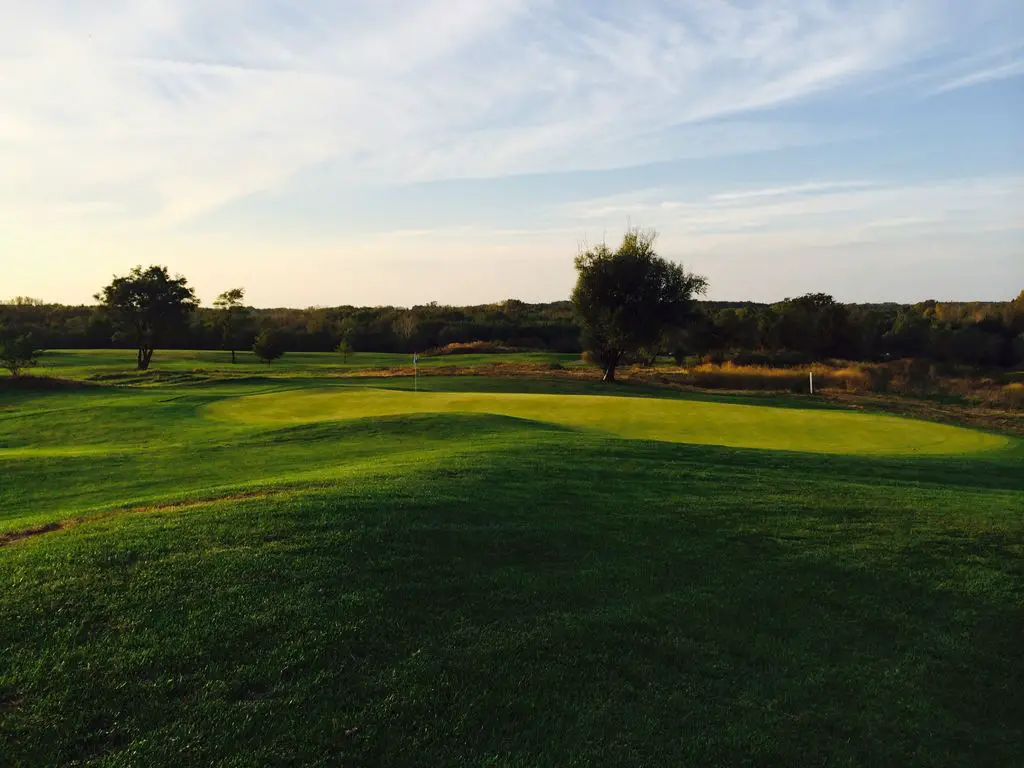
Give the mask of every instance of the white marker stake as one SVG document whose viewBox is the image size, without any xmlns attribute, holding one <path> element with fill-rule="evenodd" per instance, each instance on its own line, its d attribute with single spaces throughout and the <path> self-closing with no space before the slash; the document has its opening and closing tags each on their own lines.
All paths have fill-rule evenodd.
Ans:
<svg viewBox="0 0 1024 768">
<path fill-rule="evenodd" d="M 809 372 L 810 394 L 812 395 L 814 394 L 813 371 Z"/>
</svg>

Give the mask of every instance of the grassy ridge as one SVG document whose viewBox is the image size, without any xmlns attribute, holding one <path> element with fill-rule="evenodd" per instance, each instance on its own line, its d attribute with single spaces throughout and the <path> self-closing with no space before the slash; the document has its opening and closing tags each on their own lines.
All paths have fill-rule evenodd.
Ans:
<svg viewBox="0 0 1024 768">
<path fill-rule="evenodd" d="M 346 764 L 351 765 L 1009 765 L 1021 754 L 1020 637 L 1024 629 L 1024 474 L 1020 441 L 1007 439 L 1000 450 L 928 456 L 801 452 L 629 439 L 572 422 L 577 403 L 592 414 L 594 389 L 586 383 L 431 378 L 430 407 L 413 413 L 407 381 L 354 382 L 323 392 L 324 379 L 290 380 L 45 392 L 0 392 L 0 531 L 80 517 L 83 524 L 0 547 L 0 753 L 10 765 Z M 759 413 L 767 442 L 795 418 L 872 417 L 823 409 L 749 408 L 742 401 L 625 389 L 595 419 L 652 408 L 692 430 L 702 417 L 741 407 Z M 939 425 L 882 421 L 889 433 Z M 709 432 L 720 434 L 729 420 L 715 417 Z M 338 420 L 355 405 L 362 419 Z"/>
</svg>

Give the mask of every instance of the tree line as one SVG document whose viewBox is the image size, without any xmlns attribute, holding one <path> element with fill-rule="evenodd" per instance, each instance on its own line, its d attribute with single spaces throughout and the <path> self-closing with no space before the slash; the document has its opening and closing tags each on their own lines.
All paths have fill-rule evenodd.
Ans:
<svg viewBox="0 0 1024 768">
<path fill-rule="evenodd" d="M 155 349 L 214 349 L 251 350 L 268 361 L 286 352 L 423 352 L 453 344 L 482 341 L 510 347 L 566 352 L 586 352 L 610 379 L 619 363 L 649 363 L 660 355 L 671 355 L 681 364 L 697 359 L 783 365 L 830 359 L 874 361 L 896 358 L 916 358 L 957 365 L 1010 367 L 1024 364 L 1024 290 L 1011 302 L 923 302 L 912 304 L 844 304 L 821 292 L 770 303 L 700 301 L 708 280 L 656 255 L 654 233 L 629 230 L 615 251 L 604 243 L 576 257 L 577 283 L 570 300 L 533 305 L 513 299 L 494 304 L 457 307 L 433 303 L 409 308 L 353 306 L 261 309 L 246 306 L 244 288 L 227 289 L 208 307 L 203 307 L 183 276 L 171 276 L 164 266 L 138 267 L 113 280 L 96 294 L 97 305 L 68 306 L 22 297 L 0 304 L 0 361 L 30 358 L 40 348 L 135 348 L 139 369 L 147 369 Z"/>
</svg>

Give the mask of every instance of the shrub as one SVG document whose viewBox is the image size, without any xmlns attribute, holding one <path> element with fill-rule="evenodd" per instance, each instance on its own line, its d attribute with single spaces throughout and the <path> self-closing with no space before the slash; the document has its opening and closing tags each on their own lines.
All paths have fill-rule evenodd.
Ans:
<svg viewBox="0 0 1024 768">
<path fill-rule="evenodd" d="M 1010 407 L 1020 409 L 1024 409 L 1024 383 L 1018 382 L 1013 382 L 1003 387 L 999 396 L 999 401 L 1003 404 Z"/>
<path fill-rule="evenodd" d="M 252 348 L 255 355 L 264 362 L 270 362 L 283 356 L 284 353 L 283 344 L 278 334 L 273 331 L 268 329 L 264 329 L 257 335 Z"/>
<path fill-rule="evenodd" d="M 33 367 L 38 364 L 37 356 L 39 352 L 35 347 L 31 334 L 24 334 L 19 336 L 0 341 L 0 365 L 8 370 L 13 378 L 20 376 L 24 369 Z"/>
<path fill-rule="evenodd" d="M 892 365 L 894 374 L 891 384 L 893 389 L 897 392 L 904 393 L 925 394 L 933 390 L 937 379 L 937 373 L 933 365 L 928 360 L 914 358 L 895 361 Z"/>
</svg>

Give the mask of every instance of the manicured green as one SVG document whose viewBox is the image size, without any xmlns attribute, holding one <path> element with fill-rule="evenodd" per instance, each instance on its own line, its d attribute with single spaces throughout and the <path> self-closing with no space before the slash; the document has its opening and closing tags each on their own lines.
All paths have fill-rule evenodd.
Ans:
<svg viewBox="0 0 1024 768">
<path fill-rule="evenodd" d="M 145 386 L 0 391 L 0 534 L 63 521 L 66 528 L 0 546 L 0 765 L 461 765 L 470 766 L 857 765 L 1006 766 L 1018 762 L 1022 744 L 1024 656 L 1024 448 L 1018 439 L 921 422 L 811 406 L 811 401 L 719 398 L 571 381 L 425 377 L 416 394 L 409 379 L 338 379 L 309 368 L 233 379 L 229 361 L 211 361 L 205 383 L 161 384 L 159 350 Z M 100 355 L 76 354 L 78 379 L 126 373 Z"/>
<path fill-rule="evenodd" d="M 284 392 L 222 401 L 208 407 L 208 415 L 249 423 L 282 425 L 424 413 L 481 413 L 505 415 L 534 421 L 598 430 L 624 437 L 697 444 L 851 454 L 964 454 L 1004 449 L 1011 443 L 1010 439 L 961 428 L 882 415 L 833 410 L 780 409 L 722 402 L 554 394 L 413 392 L 366 388 L 355 390 L 326 389 L 301 392 Z"/>
</svg>

